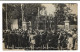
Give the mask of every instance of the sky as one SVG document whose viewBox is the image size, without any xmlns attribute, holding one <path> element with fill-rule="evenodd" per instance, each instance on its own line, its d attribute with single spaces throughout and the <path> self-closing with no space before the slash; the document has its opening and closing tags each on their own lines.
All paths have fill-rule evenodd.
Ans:
<svg viewBox="0 0 80 52">
<path fill-rule="evenodd" d="M 47 15 L 52 14 L 53 14 L 54 17 L 54 13 L 56 9 L 54 5 L 52 4 L 43 4 L 41 5 L 46 7 Z"/>
<path fill-rule="evenodd" d="M 52 4 L 43 4 L 41 5 L 46 7 L 47 15 L 52 14 L 53 14 L 54 17 L 54 13 L 56 9 L 56 7 Z M 69 6 L 72 11 L 71 12 L 72 14 L 76 14 L 77 16 L 77 4 L 71 5 L 67 4 L 68 8 Z"/>
<path fill-rule="evenodd" d="M 72 11 L 71 13 L 74 14 L 76 14 L 77 16 L 78 12 L 78 5 L 77 4 L 71 5 L 68 4 L 67 6 L 69 6 Z"/>
</svg>

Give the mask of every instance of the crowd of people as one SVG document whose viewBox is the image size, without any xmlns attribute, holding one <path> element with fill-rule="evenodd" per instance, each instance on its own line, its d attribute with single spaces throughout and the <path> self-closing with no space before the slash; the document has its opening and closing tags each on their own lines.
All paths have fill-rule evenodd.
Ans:
<svg viewBox="0 0 80 52">
<path fill-rule="evenodd" d="M 5 49 L 22 49 L 35 50 L 33 49 L 37 50 L 35 49 L 42 50 L 58 50 L 56 49 L 60 50 L 65 49 L 66 50 L 67 49 L 72 50 L 73 49 L 77 49 L 75 48 L 77 41 L 77 30 L 75 29 L 70 30 L 66 31 L 62 29 L 60 29 L 56 32 L 52 30 L 47 31 L 49 30 L 43 30 L 42 32 L 38 30 L 32 30 L 34 31 L 26 30 L 26 31 L 19 29 L 14 29 L 16 30 L 4 31 L 3 32 L 3 42 L 5 46 Z"/>
</svg>

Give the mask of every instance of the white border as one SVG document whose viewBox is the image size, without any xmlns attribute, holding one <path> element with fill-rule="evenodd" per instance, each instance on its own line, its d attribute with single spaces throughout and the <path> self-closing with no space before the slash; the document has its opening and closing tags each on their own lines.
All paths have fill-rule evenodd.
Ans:
<svg viewBox="0 0 80 52">
<path fill-rule="evenodd" d="M 79 3 L 79 1 L 0 1 L 2 3 Z"/>
<path fill-rule="evenodd" d="M 48 51 L 42 50 L 44 51 L 40 50 L 34 50 L 33 52 L 38 52 L 36 51 L 40 52 L 44 52 L 42 51 L 46 52 L 50 51 L 51 52 L 60 52 L 58 51 L 63 52 L 63 51 L 66 52 L 80 52 L 80 34 L 79 36 L 80 32 L 79 28 L 80 30 L 80 24 L 79 26 L 80 22 L 80 15 L 79 17 L 80 11 L 80 1 L 0 1 L 0 52 L 9 52 L 7 51 L 3 51 L 2 44 L 2 4 L 5 3 L 77 3 L 78 5 L 78 50 L 60 50 L 62 51 L 58 50 L 46 50 Z M 9 51 L 11 52 L 15 52 L 17 51 Z M 31 51 L 32 52 L 31 50 L 28 50 L 28 52 Z M 22 50 L 18 51 L 17 52 L 22 52 L 20 51 Z M 25 52 L 24 50 L 23 52 Z M 26 51 L 27 51 L 27 50 L 26 49 Z"/>
</svg>

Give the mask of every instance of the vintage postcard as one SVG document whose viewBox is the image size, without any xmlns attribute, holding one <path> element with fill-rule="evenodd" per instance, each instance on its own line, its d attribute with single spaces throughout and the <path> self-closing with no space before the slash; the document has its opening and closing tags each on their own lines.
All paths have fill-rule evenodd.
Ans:
<svg viewBox="0 0 80 52">
<path fill-rule="evenodd" d="M 3 25 L 3 32 L 2 36 L 3 36 L 2 38 L 3 50 L 77 50 L 78 48 L 78 30 L 77 26 L 78 26 L 77 22 L 78 16 L 78 4 L 76 3 L 44 3 L 46 4 L 42 3 L 3 3 L 2 6 L 2 15 L 3 21 L 2 19 Z"/>
</svg>

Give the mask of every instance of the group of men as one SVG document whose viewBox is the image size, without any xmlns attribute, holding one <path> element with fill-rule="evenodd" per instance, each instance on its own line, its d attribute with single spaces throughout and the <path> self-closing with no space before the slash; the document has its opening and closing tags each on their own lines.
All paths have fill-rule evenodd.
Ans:
<svg viewBox="0 0 80 52">
<path fill-rule="evenodd" d="M 46 30 L 42 32 L 41 32 L 38 30 L 31 31 L 31 32 L 27 30 L 26 31 L 17 29 L 17 30 L 8 31 L 4 31 L 3 34 L 3 42 L 5 46 L 6 49 L 10 49 L 8 48 L 15 49 L 19 49 L 17 48 L 22 49 L 30 49 L 35 50 L 33 49 L 38 49 L 42 50 L 46 49 L 50 50 L 48 49 L 57 49 L 61 50 L 65 48 L 66 49 L 75 49 L 75 42 L 77 42 L 77 32 L 76 34 L 77 30 L 70 30 L 66 31 L 61 29 L 59 31 L 55 32 L 51 30 L 47 31 Z"/>
<path fill-rule="evenodd" d="M 11 31 L 7 31 L 3 33 L 3 41 L 5 44 L 5 48 L 17 48 L 18 47 L 19 48 L 28 46 L 29 42 L 28 39 L 30 38 L 26 35 L 28 34 L 24 31 L 24 32 L 18 30 L 15 30 Z"/>
<path fill-rule="evenodd" d="M 61 49 L 65 46 L 66 46 L 66 49 L 72 50 L 73 49 L 77 49 L 77 44 L 76 46 L 77 40 L 77 30 L 75 29 L 71 29 L 73 30 L 63 31 L 62 33 L 62 30 L 59 34 L 58 43 L 59 44 L 58 48 Z"/>
</svg>

